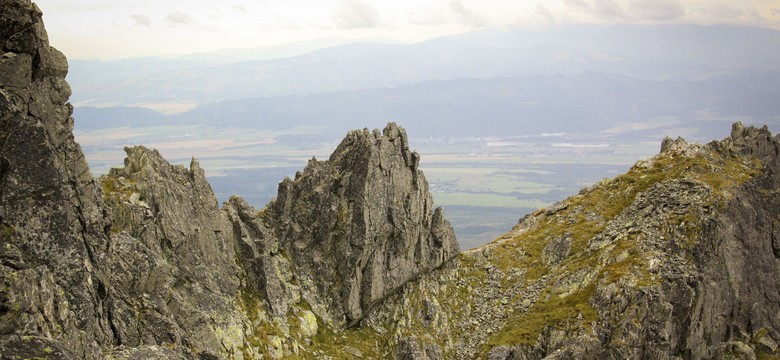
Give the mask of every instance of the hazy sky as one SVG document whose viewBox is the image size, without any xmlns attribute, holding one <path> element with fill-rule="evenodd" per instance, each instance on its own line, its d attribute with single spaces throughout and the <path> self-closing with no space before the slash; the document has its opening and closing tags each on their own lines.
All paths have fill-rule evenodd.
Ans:
<svg viewBox="0 0 780 360">
<path fill-rule="evenodd" d="M 329 37 L 356 38 L 384 37 L 410 42 L 482 28 L 512 25 L 533 26 L 567 23 L 653 23 L 664 22 L 705 24 L 722 23 L 746 24 L 780 29 L 780 2 L 776 0 L 734 0 L 722 1 L 700 0 L 454 0 L 274 0 L 145 0 L 123 1 L 89 0 L 37 0 L 37 4 L 42 9 L 51 43 L 73 59 L 107 59 L 184 54 L 228 48 L 247 48 Z"/>
</svg>

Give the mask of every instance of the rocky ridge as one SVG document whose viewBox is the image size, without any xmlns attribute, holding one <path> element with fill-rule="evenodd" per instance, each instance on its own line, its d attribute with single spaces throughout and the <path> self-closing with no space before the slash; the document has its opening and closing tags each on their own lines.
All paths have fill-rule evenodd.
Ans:
<svg viewBox="0 0 780 360">
<path fill-rule="evenodd" d="M 386 334 L 384 349 L 400 358 L 420 359 L 471 358 L 505 359 L 636 358 L 701 358 L 777 359 L 780 312 L 780 258 L 777 251 L 777 226 L 780 209 L 780 138 L 766 130 L 735 124 L 729 138 L 704 145 L 687 143 L 682 139 L 665 139 L 659 156 L 638 163 L 627 173 L 582 190 L 578 195 L 524 217 L 512 231 L 484 247 L 464 252 L 452 263 L 412 283 L 362 322 L 367 332 Z"/>
<path fill-rule="evenodd" d="M 167 163 L 158 152 L 141 147 L 127 148 L 126 165 L 99 179 L 92 178 L 79 146 L 73 141 L 66 58 L 48 45 L 40 10 L 28 0 L 0 2 L 0 280 L 0 358 L 235 359 L 284 358 L 512 359 L 569 358 L 779 358 L 780 324 L 780 138 L 766 130 L 734 124 L 730 138 L 704 145 L 665 138 L 659 156 L 637 163 L 628 173 L 582 190 L 578 195 L 524 217 L 513 230 L 487 246 L 459 254 L 456 240 L 441 210 L 435 210 L 416 154 L 410 150 L 404 129 L 390 123 L 383 131 L 351 131 L 327 161 L 312 160 L 301 173 L 280 183 L 278 197 L 259 212 L 237 196 L 220 208 L 196 160 L 188 168 Z"/>
<path fill-rule="evenodd" d="M 38 7 L 27 0 L 11 0 L 0 3 L 0 130 L 0 215 L 2 242 L 0 257 L 0 358 L 255 358 L 310 357 L 314 347 L 327 346 L 329 339 L 313 340 L 324 332 L 337 332 L 361 319 L 373 306 L 407 282 L 442 265 L 459 252 L 453 231 L 440 209 L 435 209 L 423 174 L 417 167 L 419 156 L 410 150 L 405 131 L 392 123 L 382 132 L 352 131 L 328 161 L 313 161 L 294 179 L 283 180 L 277 200 L 259 212 L 235 196 L 221 210 L 201 168 L 194 159 L 188 168 L 170 164 L 156 151 L 140 147 L 127 148 L 125 165 L 96 180 L 92 177 L 80 148 L 74 141 L 65 56 L 49 46 Z"/>
</svg>

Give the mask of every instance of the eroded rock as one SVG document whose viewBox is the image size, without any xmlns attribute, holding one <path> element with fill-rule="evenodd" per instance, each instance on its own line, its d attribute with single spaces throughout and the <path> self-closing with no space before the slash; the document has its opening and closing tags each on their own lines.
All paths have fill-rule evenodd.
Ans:
<svg viewBox="0 0 780 360">
<path fill-rule="evenodd" d="M 391 123 L 381 132 L 351 131 L 327 161 L 311 160 L 301 175 L 294 180 L 288 179 L 279 184 L 279 195 L 268 207 L 268 224 L 290 257 L 304 291 L 330 301 L 328 308 L 329 317 L 339 321 L 352 322 L 359 319 L 376 303 L 410 280 L 441 265 L 459 252 L 452 227 L 444 218 L 441 208 L 435 210 L 426 179 L 417 167 L 419 156 L 409 150 L 407 137 L 404 130 Z M 331 281 L 318 281 L 323 278 Z"/>
<path fill-rule="evenodd" d="M 2 246 L 0 250 L 0 331 L 0 353 L 4 357 L 15 353 L 17 345 L 24 342 L 28 356 L 42 356 L 48 347 L 53 353 L 68 354 L 82 358 L 101 358 L 100 347 L 113 345 L 115 338 L 110 319 L 109 302 L 111 287 L 107 261 L 110 251 L 109 233 L 110 223 L 100 196 L 100 190 L 92 177 L 80 148 L 73 140 L 71 106 L 66 101 L 71 92 L 63 79 L 68 70 L 65 58 L 49 46 L 39 9 L 29 1 L 11 0 L 0 3 L 0 150 L 0 234 Z"/>
</svg>

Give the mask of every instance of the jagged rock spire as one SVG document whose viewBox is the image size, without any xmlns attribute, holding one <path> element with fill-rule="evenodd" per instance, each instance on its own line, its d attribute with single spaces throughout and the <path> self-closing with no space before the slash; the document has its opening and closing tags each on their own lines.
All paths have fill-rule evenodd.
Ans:
<svg viewBox="0 0 780 360">
<path fill-rule="evenodd" d="M 298 274 L 303 292 L 324 300 L 328 305 L 323 314 L 337 322 L 358 320 L 376 303 L 411 279 L 440 266 L 460 251 L 451 226 L 444 217 L 442 208 L 434 209 L 432 198 L 422 171 L 418 169 L 420 155 L 410 150 L 405 130 L 390 122 L 383 131 L 358 130 L 349 132 L 327 161 L 312 160 L 296 179 L 286 179 L 280 183 L 278 196 L 268 207 L 267 222 L 281 248 L 285 249 Z"/>
</svg>

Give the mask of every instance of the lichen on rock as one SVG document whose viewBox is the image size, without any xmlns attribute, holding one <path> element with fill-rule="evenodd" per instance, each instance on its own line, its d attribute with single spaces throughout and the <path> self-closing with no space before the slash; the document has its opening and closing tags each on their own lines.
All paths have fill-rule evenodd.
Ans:
<svg viewBox="0 0 780 360">
<path fill-rule="evenodd" d="M 107 302 L 111 292 L 108 266 L 105 261 L 109 252 L 109 219 L 82 152 L 73 139 L 72 106 L 66 102 L 71 92 L 64 79 L 68 67 L 63 55 L 49 45 L 39 9 L 28 0 L 0 1 L 0 150 L 0 234 L 2 238 L 0 254 L 0 354 L 27 357 L 53 357 L 45 354 L 67 354 L 83 358 L 100 358 L 100 347 L 113 345 L 114 339 Z"/>
</svg>

